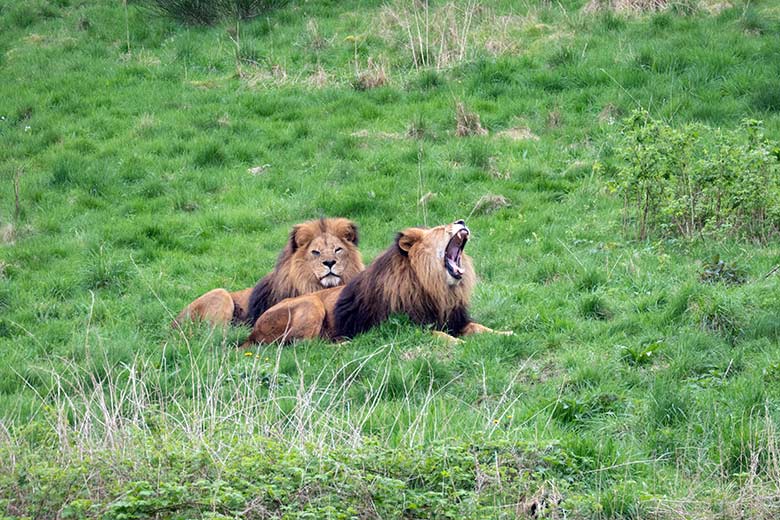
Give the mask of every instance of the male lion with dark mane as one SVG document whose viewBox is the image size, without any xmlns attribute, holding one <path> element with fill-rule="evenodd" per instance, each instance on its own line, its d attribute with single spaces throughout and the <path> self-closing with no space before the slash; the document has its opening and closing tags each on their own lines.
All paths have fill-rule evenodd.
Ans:
<svg viewBox="0 0 780 520">
<path fill-rule="evenodd" d="M 221 288 L 211 290 L 190 303 L 174 320 L 173 327 L 179 327 L 187 319 L 204 320 L 216 325 L 226 325 L 230 323 L 252 325 L 263 312 L 284 299 L 311 293 L 326 288 L 336 287 L 348 282 L 364 269 L 361 255 L 357 248 L 358 242 L 357 226 L 350 220 L 342 218 L 331 218 L 308 221 L 293 227 L 288 242 L 278 258 L 274 270 L 262 279 L 252 288 L 231 292 Z"/>
<path fill-rule="evenodd" d="M 430 325 L 450 336 L 458 336 L 484 332 L 511 333 L 494 331 L 470 320 L 467 308 L 476 279 L 470 258 L 462 253 L 471 233 L 462 219 L 453 223 L 428 229 L 410 228 L 399 233 L 393 245 L 383 253 L 365 270 L 344 286 L 324 290 L 283 301 L 272 307 L 259 317 L 244 347 L 254 343 L 288 342 L 319 337 L 331 340 L 348 339 L 377 325 L 395 313 L 406 314 L 414 323 Z"/>
</svg>

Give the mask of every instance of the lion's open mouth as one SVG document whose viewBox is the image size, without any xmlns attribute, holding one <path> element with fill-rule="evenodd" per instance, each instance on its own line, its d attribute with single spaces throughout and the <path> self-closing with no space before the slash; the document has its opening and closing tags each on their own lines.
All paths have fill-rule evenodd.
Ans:
<svg viewBox="0 0 780 520">
<path fill-rule="evenodd" d="M 451 239 L 445 249 L 444 262 L 447 271 L 454 279 L 461 279 L 464 271 L 462 267 L 462 253 L 468 239 L 469 233 L 468 229 L 463 228 L 456 233 Z"/>
</svg>

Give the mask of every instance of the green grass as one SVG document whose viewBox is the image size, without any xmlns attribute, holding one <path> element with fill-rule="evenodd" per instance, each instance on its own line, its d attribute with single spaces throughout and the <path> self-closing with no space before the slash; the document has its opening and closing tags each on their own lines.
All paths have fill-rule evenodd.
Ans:
<svg viewBox="0 0 780 520">
<path fill-rule="evenodd" d="M 240 74 L 226 27 L 185 27 L 128 6 L 129 54 L 123 3 L 88 0 L 0 1 L 0 335 L 0 517 L 149 518 L 264 516 L 310 517 L 513 517 L 535 510 L 556 518 L 741 518 L 775 518 L 780 485 L 776 472 L 780 387 L 778 274 L 767 275 L 780 261 L 777 239 L 762 245 L 715 239 L 638 241 L 622 228 L 622 203 L 607 185 L 620 165 L 613 154 L 620 118 L 640 106 L 674 125 L 693 121 L 734 129 L 745 116 L 764 120 L 767 137 L 779 141 L 780 11 L 769 1 L 740 2 L 712 16 L 703 9 L 631 16 L 582 12 L 584 1 L 536 2 L 485 1 L 474 14 L 462 59 L 431 46 L 432 67 L 417 69 L 401 21 L 415 20 L 409 3 L 292 1 L 287 7 L 241 24 Z M 449 348 L 400 317 L 341 346 L 318 342 L 236 351 L 248 330 L 173 332 L 169 320 L 189 301 L 212 287 L 245 288 L 269 271 L 293 223 L 323 215 L 348 217 L 360 223 L 363 257 L 371 261 L 403 227 L 466 218 L 475 238 L 468 246 L 481 279 L 471 305 L 475 320 L 493 328 L 514 330 L 514 337 L 474 337 Z M 701 275 L 715 255 L 747 277 L 744 284 L 703 283 Z M 455 102 L 478 114 L 488 136 L 455 136 Z M 377 89 L 355 90 L 357 71 L 368 70 L 368 57 L 384 66 L 389 83 Z M 447 5 L 432 2 L 432 35 L 440 34 Z M 16 220 L 13 182 L 20 171 L 20 218 Z M 512 140 L 500 131 L 524 130 L 537 139 Z M 463 9 L 450 18 L 463 31 Z"/>
</svg>

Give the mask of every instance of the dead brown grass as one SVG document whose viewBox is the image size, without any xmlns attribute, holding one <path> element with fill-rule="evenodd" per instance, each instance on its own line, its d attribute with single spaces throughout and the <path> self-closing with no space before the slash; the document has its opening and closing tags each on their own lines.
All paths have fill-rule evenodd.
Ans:
<svg viewBox="0 0 780 520">
<path fill-rule="evenodd" d="M 590 0 L 582 10 L 586 13 L 590 13 L 608 11 L 633 14 L 640 13 L 658 11 L 665 9 L 670 2 L 667 0 Z"/>
<path fill-rule="evenodd" d="M 8 223 L 0 227 L 0 240 L 3 244 L 10 245 L 14 244 L 16 236 L 16 228 L 12 223 Z"/>
<path fill-rule="evenodd" d="M 479 115 L 468 110 L 463 102 L 456 102 L 455 112 L 456 126 L 456 135 L 460 137 L 472 136 L 487 135 L 488 131 L 483 127 L 482 127 Z"/>
<path fill-rule="evenodd" d="M 485 194 L 476 203 L 471 213 L 474 214 L 488 214 L 511 205 L 511 201 L 502 195 L 494 194 Z"/>
<path fill-rule="evenodd" d="M 538 141 L 539 137 L 535 134 L 527 127 L 515 127 L 498 132 L 496 135 L 502 137 L 517 141 L 526 140 Z"/>
<path fill-rule="evenodd" d="M 308 76 L 307 81 L 306 81 L 309 86 L 315 88 L 322 88 L 326 86 L 329 82 L 329 76 L 321 65 L 318 65 L 316 70 L 312 74 Z"/>
<path fill-rule="evenodd" d="M 384 64 L 375 61 L 370 57 L 367 60 L 367 65 L 365 69 L 361 71 L 357 71 L 357 77 L 353 83 L 353 87 L 358 90 L 367 90 L 383 86 L 388 83 L 388 78 Z"/>
<path fill-rule="evenodd" d="M 398 1 L 391 5 L 386 5 L 382 10 L 379 21 L 385 37 L 392 37 L 398 32 L 404 35 L 406 47 L 416 68 L 433 67 L 439 69 L 451 66 L 465 59 L 472 44 L 474 19 L 482 13 L 483 9 L 478 1 L 472 0 L 459 4 L 449 2 L 434 8 L 428 2 L 412 1 Z"/>
</svg>

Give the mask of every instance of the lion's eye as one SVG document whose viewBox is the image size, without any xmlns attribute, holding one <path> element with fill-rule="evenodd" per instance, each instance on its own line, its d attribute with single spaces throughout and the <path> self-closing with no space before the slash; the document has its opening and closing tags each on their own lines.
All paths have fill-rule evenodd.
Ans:
<svg viewBox="0 0 780 520">
<path fill-rule="evenodd" d="M 341 247 L 337 247 L 335 250 L 335 253 L 340 253 L 343 249 Z"/>
<path fill-rule="evenodd" d="M 312 250 L 311 252 L 313 256 L 318 257 L 321 255 L 320 251 L 316 250 Z"/>
</svg>

